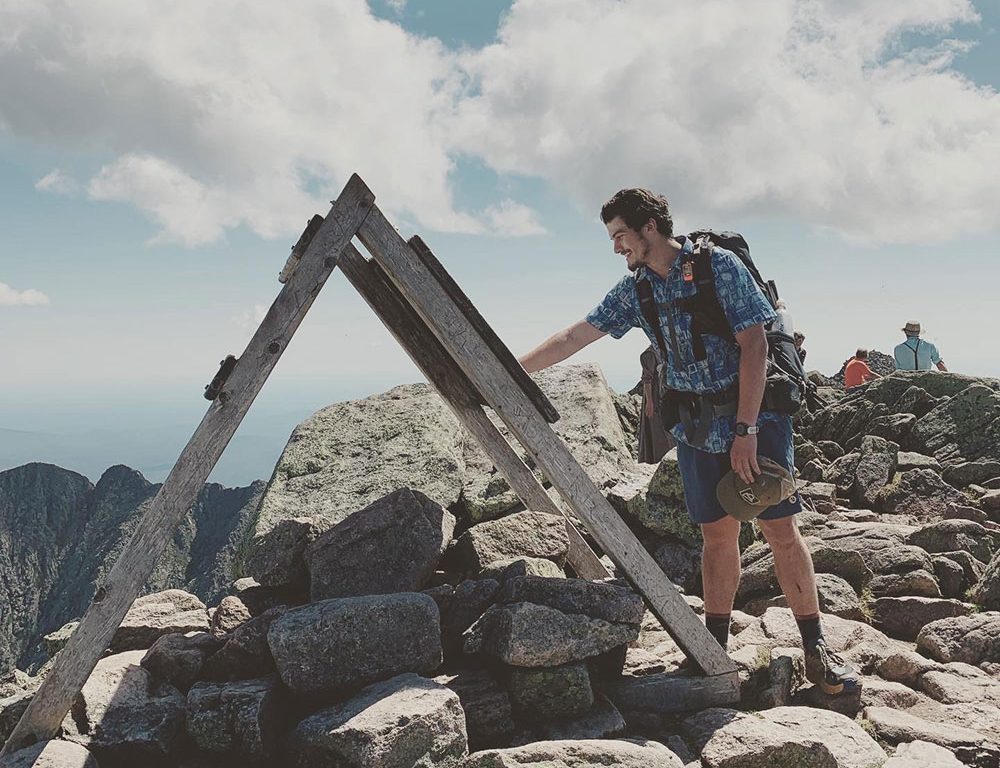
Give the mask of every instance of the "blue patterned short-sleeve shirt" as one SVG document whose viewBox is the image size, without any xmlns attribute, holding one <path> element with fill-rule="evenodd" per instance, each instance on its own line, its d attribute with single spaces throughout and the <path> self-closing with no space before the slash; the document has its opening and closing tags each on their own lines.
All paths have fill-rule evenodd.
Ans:
<svg viewBox="0 0 1000 768">
<path fill-rule="evenodd" d="M 620 338 L 632 328 L 641 327 L 661 358 L 656 335 L 642 315 L 636 284 L 638 279 L 649 279 L 660 313 L 661 329 L 667 345 L 667 358 L 664 372 L 666 385 L 671 389 L 701 393 L 721 392 L 732 386 L 738 380 L 740 349 L 734 341 L 711 335 L 702 336 L 707 359 L 695 361 L 690 314 L 675 309 L 671 311 L 680 359 L 675 354 L 671 344 L 668 313 L 664 308 L 677 300 L 697 293 L 694 283 L 684 281 L 681 274 L 681 260 L 678 256 L 665 280 L 643 266 L 633 275 L 626 275 L 586 317 L 587 323 L 615 338 Z M 746 267 L 737 256 L 724 249 L 713 248 L 712 263 L 717 295 L 734 334 L 756 325 L 770 323 L 777 316 Z M 719 416 L 714 419 L 705 446 L 695 446 L 712 453 L 728 452 L 734 436 L 735 416 Z M 691 253 L 694 247 L 688 238 L 678 237 L 685 253 Z M 682 426 L 678 425 L 673 431 L 675 438 L 687 443 Z M 759 421 L 781 419 L 779 414 L 762 412 Z"/>
</svg>

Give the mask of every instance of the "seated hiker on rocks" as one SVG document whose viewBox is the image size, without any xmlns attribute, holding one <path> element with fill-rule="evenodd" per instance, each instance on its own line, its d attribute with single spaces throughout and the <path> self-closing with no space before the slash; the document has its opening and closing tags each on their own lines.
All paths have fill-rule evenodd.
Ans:
<svg viewBox="0 0 1000 768">
<path fill-rule="evenodd" d="M 802 509 L 790 475 L 793 464 L 792 424 L 789 415 L 761 408 L 765 392 L 765 368 L 769 349 L 764 329 L 777 315 L 746 267 L 732 252 L 713 246 L 708 254 L 718 300 L 732 333 L 728 337 L 692 334 L 692 315 L 679 308 L 677 300 L 697 294 L 697 281 L 690 279 L 694 241 L 675 234 L 666 198 L 641 188 L 620 190 L 602 207 L 601 214 L 616 253 L 623 256 L 629 271 L 586 318 L 553 335 L 519 360 L 529 373 L 561 362 L 585 346 L 608 334 L 617 339 L 636 326 L 642 328 L 661 357 L 661 380 L 672 401 L 687 412 L 686 422 L 673 427 L 688 514 L 703 532 L 703 584 L 706 626 L 723 648 L 727 646 L 732 608 L 742 570 L 738 541 L 741 522 L 755 517 L 773 552 L 776 575 L 799 626 L 805 651 L 808 679 L 828 693 L 857 692 L 861 684 L 855 671 L 827 648 L 823 635 L 813 563 L 793 516 Z M 651 283 L 659 326 L 651 327 L 640 303 L 641 280 Z M 695 345 L 706 352 L 704 360 L 696 361 Z M 698 415 L 696 429 L 690 430 L 692 412 Z"/>
<path fill-rule="evenodd" d="M 867 348 L 858 348 L 854 356 L 847 362 L 844 373 L 844 383 L 845 389 L 849 389 L 865 384 L 874 379 L 882 377 L 871 370 L 867 363 L 869 354 Z"/>
<path fill-rule="evenodd" d="M 921 324 L 917 321 L 908 321 L 902 329 L 907 338 L 893 349 L 897 370 L 910 371 L 920 371 L 931 370 L 932 366 L 936 366 L 938 370 L 945 372 L 948 370 L 938 351 L 937 347 L 933 343 L 920 338 L 921 330 Z"/>
<path fill-rule="evenodd" d="M 794 331 L 793 339 L 795 348 L 801 362 L 804 363 L 807 353 L 803 346 L 803 343 L 805 339 L 805 335 L 800 331 Z"/>
</svg>

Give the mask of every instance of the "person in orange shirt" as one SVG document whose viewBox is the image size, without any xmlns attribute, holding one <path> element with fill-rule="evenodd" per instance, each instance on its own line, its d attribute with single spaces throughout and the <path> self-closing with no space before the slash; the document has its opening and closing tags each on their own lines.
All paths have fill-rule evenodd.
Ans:
<svg viewBox="0 0 1000 768">
<path fill-rule="evenodd" d="M 846 390 L 866 383 L 880 376 L 871 370 L 867 363 L 868 355 L 868 350 L 864 348 L 858 348 L 855 355 L 847 364 L 844 375 L 844 384 Z"/>
</svg>

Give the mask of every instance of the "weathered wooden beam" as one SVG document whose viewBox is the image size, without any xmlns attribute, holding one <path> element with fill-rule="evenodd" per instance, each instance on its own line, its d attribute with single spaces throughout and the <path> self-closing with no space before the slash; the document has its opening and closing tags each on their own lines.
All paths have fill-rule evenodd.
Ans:
<svg viewBox="0 0 1000 768">
<path fill-rule="evenodd" d="M 109 574 L 98 589 L 92 603 L 14 729 L 0 754 L 6 754 L 55 735 L 71 706 L 154 567 L 176 529 L 193 502 L 294 333 L 336 265 L 338 257 L 374 206 L 374 196 L 357 175 L 351 178 L 270 309 L 157 494 Z"/>
<path fill-rule="evenodd" d="M 619 710 L 630 713 L 638 712 L 660 715 L 676 713 L 732 704 L 740 701 L 740 681 L 738 671 L 712 676 L 692 676 L 673 673 L 660 673 L 636 677 L 624 676 L 618 680 L 609 692 L 609 696 Z"/>
<path fill-rule="evenodd" d="M 411 247 L 405 242 L 375 206 L 358 233 L 359 238 L 483 396 L 581 520 L 596 541 L 644 597 L 648 605 L 681 649 L 709 675 L 732 673 L 736 667 L 603 496 L 523 391 L 512 383 L 511 376 Z"/>
<path fill-rule="evenodd" d="M 409 305 L 376 262 L 366 260 L 352 245 L 348 245 L 339 259 L 339 268 L 373 310 L 449 406 L 466 429 L 476 440 L 528 509 L 555 514 L 562 512 L 490 419 L 481 406 L 482 396 L 446 350 Z M 573 524 L 567 518 L 566 525 L 570 541 L 568 561 L 579 577 L 591 580 L 608 578 L 610 574 Z"/>
</svg>

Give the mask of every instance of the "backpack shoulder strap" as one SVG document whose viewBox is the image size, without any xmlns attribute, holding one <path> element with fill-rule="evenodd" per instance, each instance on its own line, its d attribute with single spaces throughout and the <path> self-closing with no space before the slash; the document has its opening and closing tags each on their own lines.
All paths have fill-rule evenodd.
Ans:
<svg viewBox="0 0 1000 768">
<path fill-rule="evenodd" d="M 641 314 L 649 326 L 653 329 L 659 348 L 660 356 L 663 361 L 667 361 L 667 349 L 663 334 L 651 283 L 645 276 L 636 280 L 636 288 L 639 300 Z"/>
<path fill-rule="evenodd" d="M 712 261 L 714 247 L 711 239 L 708 235 L 704 235 L 697 240 L 693 252 L 684 257 L 691 265 L 692 277 L 697 289 L 695 294 L 677 301 L 678 308 L 692 315 L 692 343 L 695 360 L 703 361 L 707 356 L 702 335 L 707 334 L 730 338 L 734 337 L 727 318 L 718 298 Z"/>
</svg>

